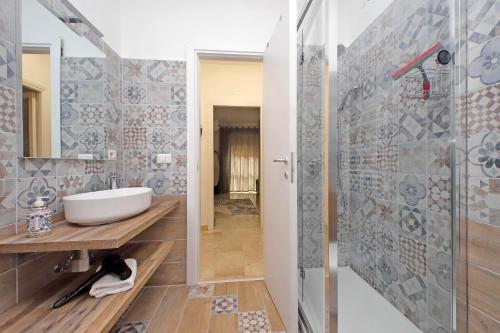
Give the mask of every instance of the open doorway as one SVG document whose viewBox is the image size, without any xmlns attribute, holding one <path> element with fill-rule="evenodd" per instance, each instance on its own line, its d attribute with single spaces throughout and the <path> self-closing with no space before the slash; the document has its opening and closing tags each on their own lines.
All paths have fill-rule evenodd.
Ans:
<svg viewBox="0 0 500 333">
<path fill-rule="evenodd" d="M 201 177 L 201 224 L 199 281 L 220 281 L 264 278 L 263 235 L 260 216 L 261 160 L 261 134 L 260 130 L 262 97 L 262 61 L 234 59 L 227 60 L 201 59 L 200 64 Z"/>
</svg>

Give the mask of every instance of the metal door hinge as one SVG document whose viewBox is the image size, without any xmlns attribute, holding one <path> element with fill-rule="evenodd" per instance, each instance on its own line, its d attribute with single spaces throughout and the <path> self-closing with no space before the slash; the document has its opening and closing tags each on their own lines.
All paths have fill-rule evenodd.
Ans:
<svg viewBox="0 0 500 333">
<path fill-rule="evenodd" d="M 302 266 L 298 269 L 300 270 L 300 276 L 302 280 L 303 278 L 303 281 L 306 277 L 306 273 L 305 270 Z"/>
</svg>

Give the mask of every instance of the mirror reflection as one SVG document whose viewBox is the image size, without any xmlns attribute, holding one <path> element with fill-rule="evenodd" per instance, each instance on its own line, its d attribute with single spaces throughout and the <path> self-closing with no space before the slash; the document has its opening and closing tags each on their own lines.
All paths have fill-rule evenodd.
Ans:
<svg viewBox="0 0 500 333">
<path fill-rule="evenodd" d="M 23 107 L 22 124 L 23 157 L 50 158 L 102 159 L 107 156 L 105 135 L 107 118 L 105 103 L 105 88 L 106 78 L 104 74 L 105 54 L 79 31 L 77 26 L 86 24 L 83 19 L 69 12 L 63 17 L 50 11 L 38 0 L 22 0 L 22 84 L 23 90 L 22 99 Z M 70 22 L 71 28 L 64 22 Z"/>
</svg>

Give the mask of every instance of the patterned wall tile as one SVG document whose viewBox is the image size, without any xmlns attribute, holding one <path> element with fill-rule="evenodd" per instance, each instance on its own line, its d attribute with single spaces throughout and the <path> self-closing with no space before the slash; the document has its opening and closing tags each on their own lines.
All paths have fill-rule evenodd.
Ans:
<svg viewBox="0 0 500 333">
<path fill-rule="evenodd" d="M 74 111 L 78 113 L 79 117 L 79 122 L 80 126 L 92 126 L 101 127 L 107 124 L 108 119 L 107 115 L 106 106 L 102 104 L 73 104 Z"/>
<path fill-rule="evenodd" d="M 427 246 L 423 243 L 417 241 L 413 239 L 400 235 L 399 238 L 399 255 L 400 263 L 404 266 L 409 270 L 415 273 L 425 277 L 427 268 Z"/>
<path fill-rule="evenodd" d="M 399 137 L 400 143 L 417 141 L 426 139 L 427 135 L 427 109 L 425 103 L 420 100 L 402 97 L 401 102 L 399 122 Z"/>
<path fill-rule="evenodd" d="M 57 198 L 56 207 L 57 211 L 64 211 L 63 201 L 63 197 L 80 193 L 84 191 L 83 183 L 84 179 L 84 175 L 75 175 L 73 176 L 67 176 L 57 177 Z"/>
<path fill-rule="evenodd" d="M 492 178 L 500 177 L 500 132 L 489 132 L 474 135 L 470 137 L 468 146 L 471 147 L 468 152 L 469 170 L 470 176 L 484 176 Z"/>
<path fill-rule="evenodd" d="M 168 107 L 160 105 L 148 105 L 146 111 L 147 127 L 170 127 L 171 125 L 168 109 Z"/>
<path fill-rule="evenodd" d="M 84 192 L 92 192 L 106 190 L 107 188 L 105 180 L 103 175 L 90 175 L 88 178 L 86 175 L 84 179 L 85 183 L 84 188 Z"/>
<path fill-rule="evenodd" d="M 500 102 L 500 84 L 496 84 L 471 93 L 467 97 L 467 111 L 460 114 L 461 129 L 467 129 L 467 133 L 470 135 L 483 132 L 496 131 L 500 131 L 500 114 L 497 109 Z"/>
<path fill-rule="evenodd" d="M 449 176 L 440 176 L 435 175 L 429 176 L 428 183 L 428 206 L 429 210 L 440 213 L 446 213 L 451 214 L 451 181 Z"/>
<path fill-rule="evenodd" d="M 77 81 L 65 80 L 61 80 L 60 89 L 61 103 L 67 102 L 68 103 L 77 103 L 79 100 L 79 86 Z"/>
<path fill-rule="evenodd" d="M 124 104 L 148 104 L 150 98 L 148 87 L 146 83 L 136 82 L 123 82 L 123 98 Z"/>
<path fill-rule="evenodd" d="M 26 159 L 20 158 L 18 162 L 18 178 L 26 178 L 39 177 L 56 176 L 56 161 L 52 159 L 37 159 L 39 158 Z"/>
<path fill-rule="evenodd" d="M 4 86 L 0 85 L 0 131 L 5 132 L 14 133 L 16 130 L 16 93 L 14 89 Z"/>
<path fill-rule="evenodd" d="M 452 225 L 451 216 L 430 212 L 427 215 L 428 221 L 427 223 L 428 245 L 442 252 L 446 253 L 451 254 L 452 246 Z"/>
<path fill-rule="evenodd" d="M 187 148 L 187 129 L 185 128 L 172 128 L 170 130 L 171 144 L 171 148 L 174 150 L 186 150 Z"/>
<path fill-rule="evenodd" d="M 78 81 L 78 103 L 104 103 L 104 82 L 100 81 Z"/>
<path fill-rule="evenodd" d="M 151 98 L 151 103 L 155 105 L 166 105 L 173 104 L 172 101 L 170 91 L 169 92 L 170 85 L 166 83 L 149 83 L 149 86 L 148 86 Z"/>
<path fill-rule="evenodd" d="M 400 205 L 400 224 L 401 232 L 406 236 L 414 239 L 421 242 L 425 242 L 427 234 L 427 219 L 425 210 L 422 210 L 417 208 L 406 206 Z"/>
<path fill-rule="evenodd" d="M 16 134 L 12 133 L 4 133 L 0 132 L 0 179 L 12 178 L 16 178 L 17 174 L 17 151 Z"/>
<path fill-rule="evenodd" d="M 471 60 L 468 73 L 470 78 L 468 81 L 468 87 L 469 91 L 473 91 L 488 85 L 496 84 L 500 82 L 500 65 L 498 60 L 500 49 L 500 37 L 496 37 L 475 48 L 469 49 L 469 59 Z"/>
<path fill-rule="evenodd" d="M 427 158 L 428 166 L 428 174 L 435 175 L 450 175 L 451 171 L 452 146 L 448 139 L 442 140 L 428 140 L 428 154 Z"/>
<path fill-rule="evenodd" d="M 182 61 L 171 61 L 153 60 L 148 63 L 147 70 L 147 76 L 150 81 L 157 82 L 171 82 L 180 83 L 185 82 L 186 78 L 186 62 Z"/>
<path fill-rule="evenodd" d="M 68 160 L 62 159 L 56 161 L 56 172 L 57 176 L 74 175 L 82 175 L 84 174 L 85 166 L 85 161 L 79 160 Z"/>
<path fill-rule="evenodd" d="M 78 142 L 82 151 L 101 151 L 105 149 L 105 137 L 104 128 L 94 127 L 82 127 L 80 133 L 78 137 Z"/>
<path fill-rule="evenodd" d="M 15 41 L 16 16 L 15 11 L 15 1 L 3 1 L 0 7 L 0 38 L 6 39 L 8 41 L 14 43 Z"/>
<path fill-rule="evenodd" d="M 18 179 L 17 186 L 17 219 L 25 219 L 25 214 L 31 207 L 35 200 L 39 196 L 44 197 L 48 207 L 55 211 L 56 209 L 56 177 L 49 177 L 45 178 L 24 178 Z"/>
<path fill-rule="evenodd" d="M 467 0 L 467 6 L 468 40 L 473 44 L 480 45 L 488 40 L 500 35 L 500 7 L 496 0 Z"/>
<path fill-rule="evenodd" d="M 452 291 L 453 270 L 452 265 L 452 256 L 447 253 L 439 251 L 429 247 L 427 255 L 428 255 L 428 275 L 429 281 L 434 283 L 440 287 L 448 292 Z"/>
<path fill-rule="evenodd" d="M 399 145 L 399 172 L 403 173 L 416 174 L 425 174 L 426 170 L 426 148 L 427 146 L 425 142 L 413 142 L 411 143 L 405 143 Z"/>
<path fill-rule="evenodd" d="M 15 48 L 14 44 L 3 40 L 0 37 L 0 83 L 15 89 L 16 79 L 16 69 Z"/>
<path fill-rule="evenodd" d="M 123 135 L 124 149 L 127 150 L 142 149 L 146 149 L 147 145 L 147 128 L 124 128 Z"/>
<path fill-rule="evenodd" d="M 136 59 L 122 59 L 123 73 L 123 81 L 137 81 L 141 82 L 146 81 L 147 65 L 148 61 L 144 60 Z"/>
<path fill-rule="evenodd" d="M 7 180 L 0 180 L 0 225 L 5 225 L 16 222 L 16 179 L 9 179 Z"/>
<path fill-rule="evenodd" d="M 428 105 L 428 117 L 427 121 L 428 131 L 428 139 L 442 138 L 450 137 L 451 131 L 451 105 L 449 97 L 445 96 L 446 97 L 433 98 L 429 100 Z"/>
<path fill-rule="evenodd" d="M 427 317 L 427 283 L 424 277 L 401 266 L 400 271 L 400 282 L 399 286 L 400 292 L 399 306 L 402 313 L 421 329 L 425 329 Z"/>
<path fill-rule="evenodd" d="M 399 203 L 415 207 L 425 208 L 426 199 L 428 191 L 426 185 L 426 179 L 424 175 L 408 175 L 400 174 L 399 183 Z"/>
<path fill-rule="evenodd" d="M 428 284 L 428 313 L 429 317 L 433 319 L 438 324 L 434 326 L 439 328 L 440 326 L 441 330 L 436 329 L 435 333 L 436 332 L 450 332 L 450 330 L 452 319 L 451 313 L 452 305 L 452 298 L 450 293 L 443 290 L 430 281 Z"/>
<path fill-rule="evenodd" d="M 500 226 L 500 207 L 497 206 L 500 199 L 500 179 L 491 179 L 479 177 L 469 177 L 467 205 L 468 211 L 468 217 L 472 220 L 479 222 L 491 223 L 491 224 Z"/>
<path fill-rule="evenodd" d="M 139 175 L 144 173 L 147 169 L 147 164 L 148 158 L 146 152 L 141 150 L 126 150 L 124 153 L 124 163 L 126 167 L 125 173 L 132 175 Z"/>
<path fill-rule="evenodd" d="M 124 109 L 124 127 L 129 128 L 133 127 L 138 128 L 145 128 L 147 123 L 147 107 L 143 105 L 127 105 Z"/>
</svg>

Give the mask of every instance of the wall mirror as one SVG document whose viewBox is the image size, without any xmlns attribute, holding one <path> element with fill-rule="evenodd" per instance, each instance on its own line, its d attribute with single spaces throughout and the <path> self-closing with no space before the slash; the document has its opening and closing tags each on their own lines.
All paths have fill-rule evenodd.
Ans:
<svg viewBox="0 0 500 333">
<path fill-rule="evenodd" d="M 106 71 L 106 55 L 98 45 L 102 35 L 67 0 L 21 0 L 22 32 L 22 116 L 18 117 L 21 123 L 22 157 L 41 158 L 92 159 L 106 159 L 110 153 L 106 145 L 106 129 L 110 120 L 106 95 L 107 80 Z"/>
</svg>

